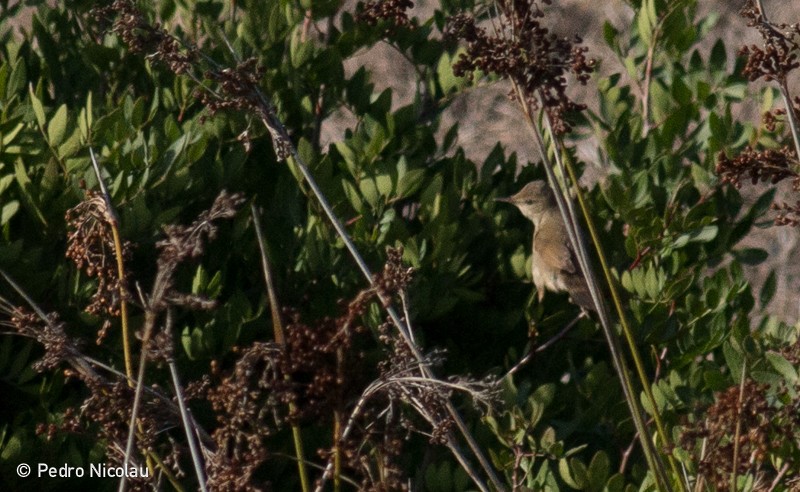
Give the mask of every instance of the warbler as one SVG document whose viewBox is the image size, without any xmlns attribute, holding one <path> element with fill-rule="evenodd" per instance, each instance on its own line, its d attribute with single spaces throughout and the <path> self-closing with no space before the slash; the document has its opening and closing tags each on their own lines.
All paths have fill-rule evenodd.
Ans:
<svg viewBox="0 0 800 492">
<path fill-rule="evenodd" d="M 546 182 L 537 180 L 529 183 L 513 196 L 495 199 L 515 205 L 526 218 L 533 222 L 534 229 L 532 248 L 532 278 L 537 290 L 538 300 L 542 301 L 546 290 L 554 292 L 566 292 L 574 303 L 588 311 L 596 310 L 585 279 L 582 274 L 574 251 L 569 240 L 565 224 L 560 213 L 552 191 Z"/>
</svg>

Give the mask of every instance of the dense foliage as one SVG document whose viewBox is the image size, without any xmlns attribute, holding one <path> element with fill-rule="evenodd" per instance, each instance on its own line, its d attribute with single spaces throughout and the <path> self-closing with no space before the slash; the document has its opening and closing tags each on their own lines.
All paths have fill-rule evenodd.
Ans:
<svg viewBox="0 0 800 492">
<path fill-rule="evenodd" d="M 798 24 L 772 24 L 750 0 L 735 21 L 762 34 L 763 43 L 740 50 L 708 35 L 716 19 L 698 17 L 694 0 L 631 0 L 632 26 L 597 25 L 615 58 L 602 60 L 549 22 L 550 1 L 442 0 L 422 19 L 409 0 L 372 0 L 358 5 L 332 0 L 96 2 L 1 2 L 0 53 L 0 480 L 3 490 L 117 488 L 118 479 L 36 477 L 36 463 L 87 467 L 93 462 L 151 468 L 150 480 L 130 479 L 132 489 L 196 489 L 201 481 L 212 490 L 496 490 L 795 490 L 800 480 L 800 345 L 797 328 L 766 314 L 780 271 L 755 290 L 742 269 L 768 259 L 765 251 L 738 245 L 757 226 L 797 227 L 800 204 L 773 203 L 776 183 L 788 178 L 798 192 L 797 90 L 790 82 L 800 56 Z M 662 465 L 643 454 L 608 346 L 594 315 L 583 317 L 565 295 L 548 293 L 541 303 L 529 283 L 531 226 L 515 209 L 495 201 L 546 175 L 543 162 L 523 163 L 500 146 L 476 163 L 457 145 L 459 126 L 443 127 L 443 116 L 457 98 L 486 84 L 510 82 L 509 105 L 522 104 L 519 124 L 540 132 L 550 154 L 562 155 L 581 171 L 573 144 L 595 145 L 600 179 L 582 182 L 587 209 L 642 357 L 649 388 L 640 398 L 649 420 L 656 414 L 667 435 L 647 427 Z M 402 107 L 365 65 L 347 71 L 344 64 L 379 43 L 390 45 L 412 68 L 413 102 Z M 756 102 L 765 114 L 761 127 L 735 116 L 745 102 Z M 759 198 L 746 201 L 739 192 L 750 181 Z M 33 477 L 18 477 L 20 462 L 33 465 Z M 355 250 L 375 275 L 354 263 Z M 758 90 L 747 84 L 760 78 L 768 84 Z M 659 465 L 670 478 L 659 483 Z"/>
</svg>

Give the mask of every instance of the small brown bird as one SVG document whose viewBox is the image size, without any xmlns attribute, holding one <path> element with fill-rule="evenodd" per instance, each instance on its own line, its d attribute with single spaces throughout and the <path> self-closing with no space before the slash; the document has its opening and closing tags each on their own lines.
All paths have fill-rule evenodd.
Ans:
<svg viewBox="0 0 800 492">
<path fill-rule="evenodd" d="M 587 310 L 594 311 L 595 307 L 585 280 L 582 274 L 553 194 L 547 183 L 543 181 L 534 181 L 529 183 L 515 195 L 497 200 L 515 205 L 523 215 L 533 222 L 534 228 L 532 251 L 532 277 L 537 290 L 538 298 L 541 303 L 546 289 L 555 292 L 567 292 L 574 303 Z"/>
</svg>

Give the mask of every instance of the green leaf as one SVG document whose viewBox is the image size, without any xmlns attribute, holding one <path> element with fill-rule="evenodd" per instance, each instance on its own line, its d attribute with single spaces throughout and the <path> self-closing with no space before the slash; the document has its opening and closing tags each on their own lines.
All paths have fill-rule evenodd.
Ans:
<svg viewBox="0 0 800 492">
<path fill-rule="evenodd" d="M 85 111 L 85 121 L 87 133 L 90 134 L 93 124 L 93 92 L 89 91 L 86 102 Z"/>
<path fill-rule="evenodd" d="M 23 451 L 23 447 L 21 436 L 20 438 L 21 429 L 17 432 L 15 432 L 3 445 L 0 454 L 0 459 L 9 462 L 16 461 Z"/>
<path fill-rule="evenodd" d="M 81 147 L 81 135 L 79 129 L 75 129 L 72 134 L 66 140 L 63 144 L 59 146 L 57 150 L 57 154 L 60 158 L 64 159 L 68 158 L 76 153 Z"/>
<path fill-rule="evenodd" d="M 63 140 L 67 124 L 67 108 L 65 104 L 62 104 L 58 109 L 53 117 L 49 122 L 47 127 L 48 143 L 54 147 L 58 146 Z"/>
<path fill-rule="evenodd" d="M 222 281 L 222 271 L 217 271 L 211 279 L 207 283 L 205 287 L 205 295 L 212 299 L 217 298 L 220 294 L 223 286 Z"/>
<path fill-rule="evenodd" d="M 0 142 L 2 142 L 2 147 L 8 146 L 25 126 L 25 124 L 21 122 L 16 125 L 10 130 L 2 133 L 2 139 L 0 139 Z"/>
<path fill-rule="evenodd" d="M 358 173 L 357 160 L 356 154 L 352 147 L 346 142 L 342 141 L 337 141 L 334 145 L 339 154 L 341 155 L 344 160 L 347 167 L 351 174 L 355 176 Z"/>
<path fill-rule="evenodd" d="M 723 353 L 732 378 L 737 384 L 740 382 L 742 374 L 741 374 L 743 365 L 745 361 L 743 352 L 733 347 L 733 346 L 729 341 L 723 342 Z"/>
<path fill-rule="evenodd" d="M 768 258 L 768 254 L 765 250 L 758 248 L 745 248 L 740 250 L 734 251 L 734 256 L 741 262 L 748 265 L 757 265 L 763 262 Z"/>
<path fill-rule="evenodd" d="M 412 169 L 404 174 L 399 180 L 396 194 L 398 198 L 405 198 L 417 192 L 423 183 L 425 176 L 425 170 L 421 169 Z"/>
<path fill-rule="evenodd" d="M 49 225 L 37 204 L 37 200 L 33 197 L 33 191 L 34 185 L 28 176 L 22 159 L 17 159 L 15 163 L 15 178 L 21 191 L 21 196 L 23 199 L 23 203 L 30 213 L 32 213 L 45 229 Z"/>
<path fill-rule="evenodd" d="M 651 299 L 657 299 L 659 296 L 659 285 L 656 268 L 651 267 L 646 270 L 644 281 L 644 285 L 647 296 Z"/>
<path fill-rule="evenodd" d="M 777 387 L 783 383 L 783 378 L 779 375 L 772 371 L 764 370 L 753 370 L 749 375 L 749 377 L 758 383 L 767 385 L 773 387 Z"/>
<path fill-rule="evenodd" d="M 761 112 L 763 113 L 769 111 L 773 109 L 774 102 L 778 92 L 778 90 L 774 88 L 770 87 L 766 87 L 762 92 Z"/>
<path fill-rule="evenodd" d="M 555 396 L 556 389 L 556 385 L 552 383 L 548 383 L 550 384 L 545 384 L 538 387 L 531 397 L 532 399 L 545 406 L 548 406 L 553 400 Z"/>
<path fill-rule="evenodd" d="M 10 185 L 14 182 L 15 178 L 14 174 L 10 174 L 0 178 L 0 194 L 1 194 L 10 187 Z M 0 165 L 0 169 L 2 169 L 3 165 Z"/>
<path fill-rule="evenodd" d="M 642 42 L 649 47 L 652 43 L 652 33 L 654 25 L 651 21 L 648 12 L 648 6 L 655 3 L 653 0 L 643 0 L 640 10 L 636 13 L 637 19 L 637 32 Z"/>
<path fill-rule="evenodd" d="M 19 202 L 16 200 L 12 200 L 7 203 L 3 205 L 0 211 L 0 226 L 4 225 L 15 215 L 19 208 Z"/>
<path fill-rule="evenodd" d="M 616 39 L 620 32 L 608 21 L 604 21 L 603 26 L 603 37 L 607 45 L 616 51 Z"/>
<path fill-rule="evenodd" d="M 723 144 L 727 141 L 728 129 L 723 120 L 717 113 L 711 112 L 708 116 L 708 122 L 711 135 L 718 143 Z"/>
<path fill-rule="evenodd" d="M 768 190 L 761 195 L 759 197 L 749 211 L 747 215 L 756 218 L 763 216 L 770 208 L 775 196 L 777 189 L 773 188 Z"/>
<path fill-rule="evenodd" d="M 33 91 L 32 86 L 30 89 L 30 95 L 32 107 L 36 118 L 40 128 L 45 128 L 46 119 L 43 106 L 40 100 L 36 96 Z"/>
<path fill-rule="evenodd" d="M 620 282 L 623 288 L 629 292 L 634 292 L 633 287 L 633 282 L 631 273 L 627 270 L 624 270 L 620 278 Z"/>
<path fill-rule="evenodd" d="M 20 60 L 17 60 L 13 67 L 5 92 L 6 98 L 11 99 L 19 90 L 23 89 L 27 79 L 27 71 L 26 64 Z"/>
<path fill-rule="evenodd" d="M 588 469 L 588 479 L 590 486 L 590 490 L 597 491 L 602 491 L 610 473 L 610 460 L 604 451 L 599 451 L 593 456 Z"/>
<path fill-rule="evenodd" d="M 391 197 L 393 193 L 394 185 L 391 174 L 386 173 L 381 173 L 374 177 L 375 182 L 375 186 L 379 196 L 385 200 Z"/>
<path fill-rule="evenodd" d="M 376 181 L 373 179 L 361 179 L 358 188 L 362 197 L 369 204 L 372 209 L 376 209 L 378 206 L 380 198 L 380 194 L 378 190 Z"/>
<path fill-rule="evenodd" d="M 195 360 L 203 356 L 206 352 L 203 341 L 203 333 L 198 327 L 191 328 L 187 325 L 182 331 L 181 340 L 184 350 L 190 360 Z"/>
<path fill-rule="evenodd" d="M 649 21 L 652 26 L 656 26 L 659 22 L 656 3 L 656 0 L 644 0 L 642 4 L 643 8 L 646 8 L 647 15 Z"/>
<path fill-rule="evenodd" d="M 789 387 L 792 387 L 797 384 L 798 378 L 798 373 L 794 366 L 788 360 L 778 353 L 774 352 L 767 352 L 765 356 L 768 361 L 778 373 L 782 375 Z"/>
<path fill-rule="evenodd" d="M 343 179 L 341 183 L 346 197 L 355 211 L 360 214 L 364 214 L 365 208 L 360 193 L 355 187 L 349 180 Z"/>
<path fill-rule="evenodd" d="M 207 272 L 203 266 L 199 265 L 196 270 L 192 283 L 191 292 L 196 295 L 203 294 L 206 286 L 208 282 L 208 276 Z"/>
<path fill-rule="evenodd" d="M 712 70 L 718 72 L 723 72 L 726 70 L 727 60 L 727 54 L 724 42 L 720 37 L 715 43 L 712 48 L 709 59 L 709 65 Z"/>
<path fill-rule="evenodd" d="M 704 243 L 713 241 L 717 237 L 719 229 L 718 225 L 708 225 L 690 232 L 682 234 L 675 239 L 674 244 L 674 248 L 679 248 L 691 242 L 697 242 Z"/>
<path fill-rule="evenodd" d="M 562 458 L 559 462 L 559 472 L 563 480 L 572 488 L 578 490 L 584 490 L 590 485 L 588 471 L 585 465 L 581 461 L 576 458 L 572 458 L 568 460 L 566 458 Z"/>
<path fill-rule="evenodd" d="M 707 190 L 711 187 L 716 185 L 717 181 L 716 175 L 710 172 L 700 165 L 692 163 L 691 168 L 692 182 L 701 189 L 701 191 Z"/>
<path fill-rule="evenodd" d="M 290 45 L 290 60 L 292 67 L 297 68 L 301 67 L 309 61 L 313 55 L 314 47 L 313 43 L 309 41 L 303 41 L 303 32 L 302 28 L 296 29 L 291 38 Z"/>
<path fill-rule="evenodd" d="M 625 476 L 619 473 L 616 473 L 609 479 L 605 486 L 604 491 L 607 492 L 623 492 L 625 489 Z"/>
<path fill-rule="evenodd" d="M 775 295 L 777 284 L 777 280 L 775 270 L 771 270 L 761 289 L 759 297 L 760 304 L 762 308 L 767 306 L 771 301 Z"/>
<path fill-rule="evenodd" d="M 455 75 L 452 68 L 453 60 L 457 59 L 463 50 L 459 50 L 451 57 L 447 52 L 443 53 L 438 62 L 436 71 L 442 91 L 445 95 L 454 92 L 467 85 L 466 79 Z"/>
<path fill-rule="evenodd" d="M 660 80 L 652 80 L 650 86 L 650 103 L 652 110 L 652 121 L 659 122 L 663 121 L 673 113 L 673 99 L 666 86 Z"/>
</svg>

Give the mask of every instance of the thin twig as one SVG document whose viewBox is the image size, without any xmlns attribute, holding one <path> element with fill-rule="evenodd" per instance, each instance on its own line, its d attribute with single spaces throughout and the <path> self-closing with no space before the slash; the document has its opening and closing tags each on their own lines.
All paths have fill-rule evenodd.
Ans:
<svg viewBox="0 0 800 492">
<path fill-rule="evenodd" d="M 643 122 L 642 129 L 642 137 L 646 139 L 651 127 L 649 112 L 650 86 L 652 74 L 652 67 L 655 48 L 655 37 L 648 48 L 646 65 L 645 70 L 645 75 L 642 92 L 642 118 Z"/>
<path fill-rule="evenodd" d="M 123 461 L 123 469 L 127 469 L 134 446 L 137 424 L 138 412 L 141 404 L 144 382 L 145 370 L 147 359 L 148 344 L 151 337 L 155 321 L 155 314 L 152 310 L 148 308 L 145 314 L 145 329 L 142 341 L 134 398 L 129 425 L 128 436 Z M 118 489 L 118 492 L 125 492 L 127 485 L 127 477 L 122 475 Z"/>
<path fill-rule="evenodd" d="M 702 474 L 702 472 L 698 470 L 695 483 L 694 492 L 701 492 L 705 483 L 705 478 Z M 704 437 L 702 441 L 698 463 L 702 463 L 705 458 L 705 454 L 707 449 L 708 443 L 708 437 Z M 708 425 L 708 418 L 705 418 L 706 425 Z"/>
<path fill-rule="evenodd" d="M 174 358 L 171 354 L 167 362 L 168 364 L 183 425 L 189 447 L 193 465 L 201 492 L 207 492 L 206 481 L 202 460 L 195 439 L 194 421 L 190 416 L 185 403 L 185 396 L 181 386 L 178 371 Z M 173 315 L 172 308 L 168 308 L 166 316 L 165 330 L 168 335 L 172 337 L 173 319 Z"/>
<path fill-rule="evenodd" d="M 773 492 L 777 486 L 781 484 L 784 476 L 788 472 L 791 463 L 787 461 L 781 468 L 773 481 L 770 486 L 767 492 Z"/>
<path fill-rule="evenodd" d="M 534 354 L 540 353 L 547 349 L 563 337 L 576 325 L 578 321 L 586 316 L 585 310 L 583 311 L 555 335 L 542 344 L 539 345 L 534 349 L 529 350 L 525 356 L 507 372 L 503 378 L 504 379 L 514 374 L 526 364 L 532 358 Z"/>
<path fill-rule="evenodd" d="M 742 361 L 742 365 L 741 378 L 737 406 L 736 421 L 733 446 L 732 467 L 730 484 L 729 484 L 731 492 L 735 492 L 738 490 L 737 483 L 738 466 L 740 449 L 740 440 L 742 421 L 741 415 L 744 396 L 744 391 L 746 379 L 746 361 Z"/>
</svg>

